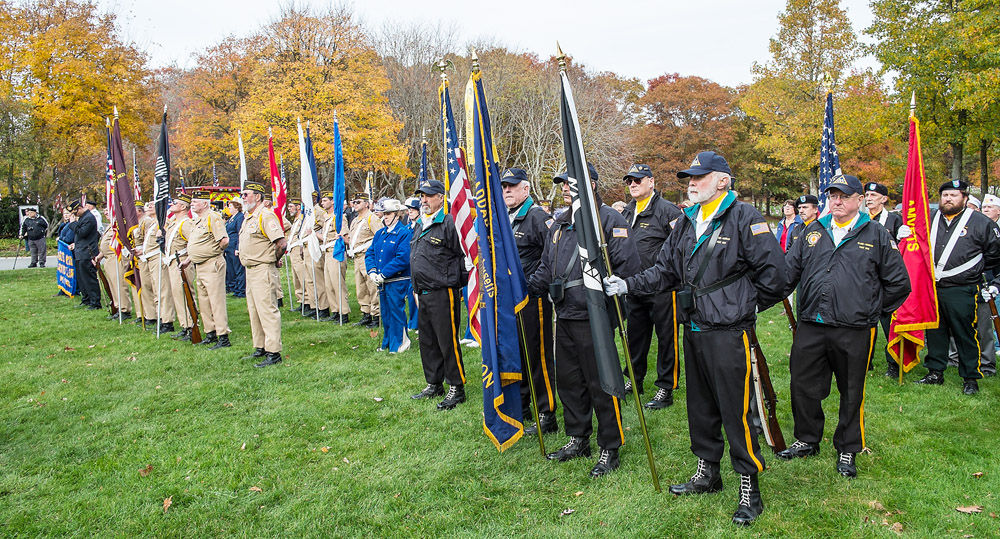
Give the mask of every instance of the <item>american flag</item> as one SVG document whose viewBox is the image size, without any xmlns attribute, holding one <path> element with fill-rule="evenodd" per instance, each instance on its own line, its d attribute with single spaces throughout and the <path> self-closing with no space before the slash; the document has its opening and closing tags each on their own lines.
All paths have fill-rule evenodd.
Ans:
<svg viewBox="0 0 1000 539">
<path fill-rule="evenodd" d="M 825 214 L 827 197 L 825 191 L 833 177 L 842 174 L 835 138 L 832 92 L 827 93 L 824 123 L 822 135 L 821 150 L 819 168 L 819 192 L 818 196 L 819 202 L 819 207 L 821 214 Z"/>
<path fill-rule="evenodd" d="M 133 177 L 135 197 L 136 200 L 142 200 L 141 192 L 141 188 L 137 166 L 136 153 L 135 149 L 133 149 Z"/>
<path fill-rule="evenodd" d="M 219 182 L 216 169 L 216 164 L 213 160 L 212 168 L 213 186 L 218 186 Z"/>
<path fill-rule="evenodd" d="M 476 215 L 474 209 L 465 161 L 464 151 L 459 147 L 448 87 L 447 80 L 444 80 L 439 90 L 442 126 L 447 154 L 446 181 L 448 204 L 448 210 L 454 220 L 466 256 L 473 264 L 467 286 L 470 327 L 477 341 L 481 340 L 481 326 L 479 310 L 481 299 L 481 290 L 479 280 L 478 267 L 480 260 L 478 237 L 475 228 Z"/>
</svg>

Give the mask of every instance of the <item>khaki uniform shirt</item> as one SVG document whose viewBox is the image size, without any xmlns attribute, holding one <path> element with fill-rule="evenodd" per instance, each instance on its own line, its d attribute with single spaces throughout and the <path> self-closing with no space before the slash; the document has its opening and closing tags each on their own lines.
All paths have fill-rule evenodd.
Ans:
<svg viewBox="0 0 1000 539">
<path fill-rule="evenodd" d="M 324 247 L 323 251 L 329 251 L 333 249 L 335 243 L 336 235 L 333 230 L 335 226 L 335 215 L 331 213 L 327 214 L 324 210 L 323 219 L 324 217 L 323 233 L 324 239 L 320 246 Z M 346 219 L 342 221 L 342 224 L 340 234 L 345 234 L 349 231 L 345 225 Z"/>
<path fill-rule="evenodd" d="M 239 250 L 239 257 L 242 264 L 246 267 L 254 267 L 261 264 L 275 264 L 277 252 L 274 242 L 284 237 L 282 226 L 277 217 L 272 210 L 261 205 L 245 218 L 239 234 L 240 245 Z"/>
<path fill-rule="evenodd" d="M 132 240 L 135 247 L 141 248 L 148 227 L 156 224 L 156 220 L 149 216 L 145 216 L 140 219 L 136 226 L 132 231 Z"/>
<path fill-rule="evenodd" d="M 100 253 L 106 258 L 116 257 L 115 250 L 116 241 L 115 238 L 115 228 L 112 226 L 108 226 L 105 231 L 100 240 Z"/>
<path fill-rule="evenodd" d="M 359 217 L 354 219 L 350 227 L 348 248 L 353 254 L 351 255 L 356 257 L 364 254 L 374 237 L 376 231 L 384 227 L 381 221 L 373 212 L 369 212 L 365 217 Z"/>
<path fill-rule="evenodd" d="M 193 219 L 193 225 L 187 241 L 189 258 L 196 264 L 202 263 L 223 253 L 223 249 L 218 242 L 228 238 L 224 219 L 214 210 L 208 209 L 204 214 Z"/>
<path fill-rule="evenodd" d="M 185 214 L 180 214 L 169 221 L 166 231 L 166 249 L 168 256 L 173 259 L 176 252 L 182 257 L 187 254 L 188 239 L 193 230 L 193 220 Z"/>
</svg>

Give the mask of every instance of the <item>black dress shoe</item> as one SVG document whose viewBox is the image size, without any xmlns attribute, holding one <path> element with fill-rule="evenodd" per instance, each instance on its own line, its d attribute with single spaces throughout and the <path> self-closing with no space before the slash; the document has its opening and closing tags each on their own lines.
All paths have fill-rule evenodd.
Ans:
<svg viewBox="0 0 1000 539">
<path fill-rule="evenodd" d="M 301 313 L 303 317 L 315 317 L 316 315 L 316 310 L 311 307 L 310 305 L 306 304 L 303 309 Z"/>
<path fill-rule="evenodd" d="M 345 314 L 341 314 L 340 317 L 340 324 L 345 325 L 349 323 L 349 315 Z"/>
<path fill-rule="evenodd" d="M 277 305 L 279 309 L 282 308 L 283 308 L 283 298 L 278 298 L 277 301 Z"/>
<path fill-rule="evenodd" d="M 230 347 L 231 345 L 228 334 L 219 336 L 217 342 L 208 349 L 212 350 L 216 350 L 221 348 Z"/>
<path fill-rule="evenodd" d="M 963 394 L 971 396 L 977 394 L 979 391 L 978 382 L 974 378 L 969 380 L 965 380 L 963 386 Z"/>
<path fill-rule="evenodd" d="M 816 455 L 820 452 L 820 443 L 809 443 L 796 440 L 793 444 L 784 450 L 776 453 L 776 457 L 786 460 L 790 460 L 796 458 L 801 458 L 809 456 Z"/>
<path fill-rule="evenodd" d="M 732 523 L 742 526 L 749 526 L 762 513 L 764 508 L 758 484 L 758 478 L 756 474 L 751 475 L 741 474 L 740 478 L 739 497 L 738 506 L 732 518 Z"/>
<path fill-rule="evenodd" d="M 174 332 L 175 330 L 173 322 L 168 322 L 166 323 L 161 323 L 159 330 L 161 334 Z"/>
<path fill-rule="evenodd" d="M 255 348 L 253 353 L 249 356 L 245 356 L 242 358 L 243 360 L 254 359 L 266 356 L 266 351 L 262 348 Z"/>
<path fill-rule="evenodd" d="M 600 449 L 599 457 L 589 474 L 591 478 L 595 478 L 603 476 L 617 469 L 620 466 L 618 449 L 604 449 Z"/>
<path fill-rule="evenodd" d="M 457 405 L 466 401 L 466 397 L 463 385 L 451 385 L 448 392 L 443 400 L 437 404 L 437 410 L 449 410 L 455 408 Z"/>
<path fill-rule="evenodd" d="M 855 453 L 839 453 L 836 465 L 836 471 L 842 476 L 851 479 L 857 477 L 857 471 L 855 461 Z"/>
<path fill-rule="evenodd" d="M 924 377 L 914 383 L 920 384 L 935 385 L 943 385 L 944 381 L 943 373 L 942 371 L 930 370 Z"/>
<path fill-rule="evenodd" d="M 321 321 L 329 321 L 331 318 L 330 309 L 328 308 L 326 309 L 320 309 L 319 312 L 319 316 L 318 320 Z"/>
<path fill-rule="evenodd" d="M 87 310 L 98 310 L 102 308 L 98 305 L 89 305 L 87 308 Z"/>
<path fill-rule="evenodd" d="M 899 377 L 899 365 L 896 363 L 888 363 L 886 372 L 885 376 L 889 378 L 898 379 Z"/>
<path fill-rule="evenodd" d="M 438 396 L 444 395 L 444 390 L 442 384 L 428 384 L 422 391 L 418 393 L 411 396 L 410 398 L 415 400 L 428 398 Z"/>
<path fill-rule="evenodd" d="M 580 457 L 588 457 L 592 454 L 589 442 L 589 438 L 583 437 L 574 437 L 570 438 L 569 442 L 558 450 L 547 454 L 546 457 L 549 460 L 554 460 L 559 462 L 563 462 Z"/>
<path fill-rule="evenodd" d="M 695 472 L 687 483 L 671 485 L 668 490 L 673 494 L 678 495 L 701 494 L 720 492 L 723 487 L 720 470 L 720 464 L 702 459 L 698 459 L 697 467 Z"/>
<path fill-rule="evenodd" d="M 672 389 L 659 388 L 653 399 L 645 404 L 645 408 L 653 410 L 663 409 L 672 405 L 673 404 Z"/>
<path fill-rule="evenodd" d="M 539 414 L 539 423 L 541 426 L 541 431 L 543 434 L 554 433 L 558 432 L 558 426 L 557 419 L 554 413 L 548 413 L 544 412 Z M 526 435 L 533 435 L 537 434 L 538 424 L 534 424 L 525 428 L 523 433 Z"/>
<path fill-rule="evenodd" d="M 147 330 L 155 331 L 158 324 L 158 321 L 154 319 L 146 319 L 145 321 L 144 328 Z"/>
<path fill-rule="evenodd" d="M 357 322 L 352 325 L 358 327 L 366 326 L 370 323 L 371 319 L 371 315 L 367 313 L 363 313 L 362 318 Z"/>
<path fill-rule="evenodd" d="M 209 331 L 203 338 L 199 345 L 204 345 L 215 344 L 218 340 L 217 336 L 215 331 Z"/>
<path fill-rule="evenodd" d="M 189 328 L 182 328 L 179 332 L 175 334 L 170 336 L 172 339 L 176 340 L 180 340 L 191 332 Z"/>
<path fill-rule="evenodd" d="M 381 324 L 379 315 L 372 315 L 368 323 L 365 327 L 372 329 L 379 328 Z"/>
<path fill-rule="evenodd" d="M 261 362 L 254 365 L 257 368 L 263 368 L 268 366 L 275 365 L 282 362 L 281 354 L 277 352 L 266 352 L 265 360 Z"/>
</svg>

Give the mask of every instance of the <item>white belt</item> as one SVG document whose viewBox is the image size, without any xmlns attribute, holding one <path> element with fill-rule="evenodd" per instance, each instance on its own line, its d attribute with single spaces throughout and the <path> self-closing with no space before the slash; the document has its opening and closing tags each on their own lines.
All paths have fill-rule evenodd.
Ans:
<svg viewBox="0 0 1000 539">
<path fill-rule="evenodd" d="M 158 250 L 154 249 L 153 251 L 147 254 L 140 256 L 140 260 L 144 262 L 146 262 L 154 256 L 156 256 L 160 254 Z"/>
<path fill-rule="evenodd" d="M 940 281 L 941 279 L 951 277 L 960 274 L 973 268 L 983 259 L 982 252 L 966 262 L 953 268 L 946 270 L 940 267 L 935 267 L 935 281 Z"/>
<path fill-rule="evenodd" d="M 371 245 L 372 241 L 370 241 L 360 244 L 356 248 L 352 249 L 347 249 L 347 254 L 352 257 L 363 252 Z"/>
</svg>

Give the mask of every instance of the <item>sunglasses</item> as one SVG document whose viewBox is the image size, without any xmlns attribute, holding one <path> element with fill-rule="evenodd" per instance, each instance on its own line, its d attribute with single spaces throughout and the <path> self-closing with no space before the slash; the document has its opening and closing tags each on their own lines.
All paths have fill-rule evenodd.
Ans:
<svg viewBox="0 0 1000 539">
<path fill-rule="evenodd" d="M 639 184 L 640 184 L 647 178 L 639 178 L 629 177 L 625 179 L 625 181 L 626 185 Z"/>
</svg>

